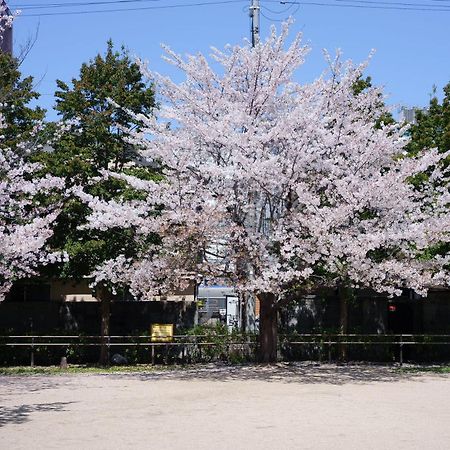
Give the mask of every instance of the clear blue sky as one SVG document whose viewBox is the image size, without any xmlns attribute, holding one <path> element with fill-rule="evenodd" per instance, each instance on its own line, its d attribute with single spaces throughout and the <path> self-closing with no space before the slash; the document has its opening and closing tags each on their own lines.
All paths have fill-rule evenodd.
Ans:
<svg viewBox="0 0 450 450">
<path fill-rule="evenodd" d="M 38 83 L 37 90 L 43 94 L 39 103 L 50 110 L 54 102 L 53 95 L 57 78 L 67 81 L 78 74 L 80 64 L 106 49 L 106 42 L 110 37 L 118 45 L 124 44 L 131 52 L 148 60 L 151 68 L 165 74 L 173 75 L 173 69 L 161 61 L 161 42 L 181 53 L 207 52 L 210 46 L 222 47 L 226 44 L 237 44 L 249 36 L 249 19 L 247 10 L 250 0 L 217 5 L 73 15 L 30 17 L 31 14 L 110 9 L 138 8 L 208 2 L 213 0 L 141 0 L 134 2 L 66 8 L 30 9 L 25 6 L 46 4 L 87 3 L 92 0 L 10 0 L 11 8 L 20 7 L 23 15 L 15 22 L 15 44 L 17 48 L 39 29 L 37 42 L 22 66 L 23 73 L 33 75 Z M 325 6 L 302 4 L 296 13 L 292 33 L 303 31 L 305 41 L 313 48 L 308 61 L 298 74 L 299 79 L 308 81 L 318 77 L 325 67 L 321 51 L 324 47 L 331 51 L 340 48 L 346 57 L 358 62 L 364 60 L 372 49 L 377 49 L 368 71 L 375 83 L 384 86 L 391 105 L 426 106 L 432 86 L 436 84 L 440 96 L 444 85 L 450 81 L 450 0 L 400 0 L 389 2 L 367 1 L 319 0 L 315 2 L 341 6 Z M 260 0 L 263 7 L 262 38 L 266 35 L 271 24 L 280 24 L 270 19 L 283 19 L 288 13 L 276 13 L 288 7 L 269 0 Z M 422 11 L 370 9 L 366 6 L 392 6 L 396 3 L 411 4 L 430 10 L 429 5 L 442 8 L 448 7 L 448 11 Z M 363 8 L 347 8 L 342 6 L 350 4 L 364 6 Z M 296 12 L 297 6 L 291 5 L 290 12 Z M 54 113 L 49 111 L 49 118 L 55 118 Z"/>
</svg>

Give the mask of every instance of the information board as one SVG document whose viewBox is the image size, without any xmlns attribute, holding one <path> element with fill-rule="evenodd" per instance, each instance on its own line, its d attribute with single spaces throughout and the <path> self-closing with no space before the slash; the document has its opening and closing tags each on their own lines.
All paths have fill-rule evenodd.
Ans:
<svg viewBox="0 0 450 450">
<path fill-rule="evenodd" d="M 174 326 L 173 324 L 151 324 L 151 342 L 171 342 L 173 338 Z"/>
</svg>

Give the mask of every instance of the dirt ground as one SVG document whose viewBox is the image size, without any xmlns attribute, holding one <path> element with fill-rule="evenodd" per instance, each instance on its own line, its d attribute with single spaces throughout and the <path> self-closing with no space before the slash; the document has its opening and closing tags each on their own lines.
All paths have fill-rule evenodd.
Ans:
<svg viewBox="0 0 450 450">
<path fill-rule="evenodd" d="M 450 449 L 450 375 L 400 373 L 392 368 L 381 367 L 299 364 L 295 365 L 261 366 L 233 368 L 215 366 L 161 373 L 90 375 L 20 376 L 0 376 L 0 449 L 223 449 L 418 449 L 423 450 Z"/>
</svg>

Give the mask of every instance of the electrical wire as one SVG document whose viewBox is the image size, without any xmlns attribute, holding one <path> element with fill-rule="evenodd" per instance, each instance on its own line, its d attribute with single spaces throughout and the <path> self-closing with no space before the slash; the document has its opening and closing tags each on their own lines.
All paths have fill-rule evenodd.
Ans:
<svg viewBox="0 0 450 450">
<path fill-rule="evenodd" d="M 24 3 L 21 7 L 26 11 L 19 17 L 32 17 L 93 14 L 150 10 L 158 10 L 212 6 L 228 4 L 244 3 L 249 0 L 217 0 L 208 2 L 204 1 L 189 3 L 181 3 L 168 5 L 148 6 L 141 6 L 113 9 L 86 9 L 74 11 L 64 11 L 62 12 L 54 11 L 26 14 L 27 9 L 49 9 L 58 7 L 82 7 L 130 3 L 157 2 L 162 0 L 94 0 L 96 1 L 42 4 L 43 3 L 26 6 Z M 375 0 L 329 0 L 328 2 L 318 1 L 287 1 L 265 0 L 265 3 L 275 3 L 289 6 L 286 10 L 295 5 L 299 7 L 304 6 L 335 7 L 346 8 L 411 11 L 433 12 L 450 12 L 450 4 L 446 3 L 450 0 L 431 0 L 440 4 L 397 2 L 386 2 Z M 263 14 L 263 16 L 269 20 L 273 20 L 277 21 L 280 19 L 273 19 Z M 276 12 L 269 10 L 273 14 L 281 14 L 282 12 Z M 267 8 L 263 3 L 263 7 Z"/>
<path fill-rule="evenodd" d="M 297 5 L 296 9 L 292 4 L 287 8 L 283 11 L 276 11 L 272 10 L 261 4 L 261 16 L 268 20 L 272 22 L 285 22 L 290 17 L 294 17 L 300 9 L 301 5 Z M 264 11 L 268 11 L 271 14 L 279 15 L 283 15 L 289 12 L 289 15 L 281 19 L 272 17 L 266 15 Z M 294 8 L 294 10 L 290 12 L 289 11 L 293 8 Z"/>
<path fill-rule="evenodd" d="M 73 7 L 96 6 L 116 4 L 138 3 L 157 2 L 162 0 L 103 0 L 101 1 L 75 2 L 62 3 L 36 4 L 26 4 L 12 5 L 9 7 L 19 8 L 23 8 L 28 10 L 35 9 L 43 9 L 60 8 Z"/>
<path fill-rule="evenodd" d="M 353 3 L 373 5 L 377 5 L 400 6 L 423 7 L 438 8 L 442 5 L 435 5 L 427 3 L 420 3 L 398 2 L 390 2 L 374 0 L 330 0 L 333 1 L 338 2 Z"/>
<path fill-rule="evenodd" d="M 269 21 L 272 22 L 280 22 L 280 23 L 285 21 L 285 19 L 278 19 L 267 16 L 263 11 L 263 9 L 261 9 L 260 13 L 262 17 L 263 17 Z"/>
<path fill-rule="evenodd" d="M 305 1 L 293 1 L 295 2 L 287 1 L 281 1 L 280 4 L 295 4 L 303 6 L 309 6 L 332 7 L 366 9 L 389 10 L 415 11 L 438 12 L 450 12 L 450 6 L 446 8 L 439 5 L 438 7 L 434 7 L 434 5 L 425 5 L 428 7 L 390 6 L 380 6 L 370 5 L 352 4 L 330 3 L 319 2 Z M 342 1 L 346 1 L 347 3 L 352 0 L 339 0 Z M 275 1 L 271 1 L 271 3 L 279 3 Z M 394 3 L 390 3 L 391 6 Z"/>
<path fill-rule="evenodd" d="M 97 0 L 95 1 L 88 1 L 47 3 L 19 4 L 11 4 L 11 7 L 18 8 L 25 8 L 29 9 L 44 8 L 67 7 L 90 6 L 98 5 L 117 4 L 156 2 L 162 1 L 160 0 Z M 369 4 L 392 5 L 402 5 L 416 7 L 422 6 L 429 7 L 438 7 L 440 6 L 427 3 L 414 3 L 378 1 L 379 0 L 332 0 L 330 1 L 353 3 Z M 278 1 L 271 0 L 264 3 L 290 4 L 294 4 L 298 2 Z M 429 1 L 441 3 L 450 3 L 450 0 L 429 0 Z M 282 11 L 273 11 L 266 7 L 271 13 L 282 13 Z M 264 7 L 264 4 L 260 5 Z"/>
<path fill-rule="evenodd" d="M 262 8 L 269 12 L 273 14 L 286 14 L 290 9 L 294 8 L 295 5 L 291 4 L 283 10 L 281 12 L 280 10 L 276 11 L 269 8 L 263 4 L 261 4 L 261 8 Z"/>
<path fill-rule="evenodd" d="M 179 4 L 155 6 L 141 7 L 132 8 L 112 9 L 90 10 L 73 11 L 63 12 L 49 12 L 26 14 L 22 14 L 18 17 L 34 17 L 51 16 L 74 15 L 96 14 L 100 13 L 121 12 L 137 11 L 148 10 L 158 10 L 169 9 L 184 8 L 204 6 L 213 6 L 227 4 L 231 4 L 242 3 L 248 0 L 220 0 L 222 1 L 203 2 Z"/>
<path fill-rule="evenodd" d="M 96 0 L 96 1 L 53 3 L 24 4 L 12 5 L 15 8 L 25 8 L 29 9 L 46 8 L 73 7 L 84 6 L 92 6 L 116 4 L 138 3 L 157 2 L 162 0 Z M 388 1 L 368 0 L 330 0 L 337 2 L 353 3 L 394 6 L 428 7 L 433 8 L 441 7 L 441 5 L 435 5 L 428 3 L 389 2 Z M 276 11 L 272 10 L 266 6 L 265 7 L 269 12 L 277 14 L 284 13 L 295 4 L 300 4 L 303 2 L 289 1 L 272 1 L 269 3 L 286 4 L 290 4 L 284 11 Z M 442 3 L 450 3 L 450 0 L 429 0 L 432 1 Z"/>
</svg>

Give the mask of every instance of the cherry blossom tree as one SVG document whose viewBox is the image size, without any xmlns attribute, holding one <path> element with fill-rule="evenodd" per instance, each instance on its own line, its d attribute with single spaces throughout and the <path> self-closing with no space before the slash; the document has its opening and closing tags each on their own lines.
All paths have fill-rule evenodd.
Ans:
<svg viewBox="0 0 450 450">
<path fill-rule="evenodd" d="M 32 127 L 26 120 L 22 120 L 26 137 L 19 131 L 20 127 L 13 128 L 17 131 L 13 139 L 4 135 L 6 131 L 10 132 L 12 123 L 6 118 L 14 107 L 9 98 L 5 101 L 2 91 L 0 107 L 0 301 L 4 299 L 14 280 L 35 274 L 38 267 L 45 264 L 62 260 L 65 256 L 60 252 L 52 252 L 45 248 L 47 239 L 52 235 L 51 226 L 58 214 L 58 205 L 51 201 L 52 195 L 57 191 L 61 193 L 64 183 L 60 178 L 49 176 L 38 176 L 40 165 L 29 161 L 29 154 L 40 145 L 38 137 L 42 123 L 35 121 Z M 4 1 L 0 6 L 0 40 L 3 39 L 3 32 L 12 25 L 14 18 L 18 13 L 11 14 Z M 21 110 L 29 115 L 28 120 L 38 115 L 21 104 Z M 10 115 L 13 121 L 18 119 L 14 113 Z"/>
<path fill-rule="evenodd" d="M 3 136 L 0 136 L 0 301 L 10 288 L 14 280 L 35 274 L 35 269 L 41 265 L 60 260 L 63 254 L 49 251 L 45 248 L 46 241 L 52 234 L 51 226 L 57 215 L 57 206 L 48 203 L 49 197 L 56 191 L 60 191 L 63 187 L 63 180 L 51 176 L 39 177 L 35 174 L 39 168 L 38 164 L 27 162 L 25 157 L 29 152 L 32 144 L 28 142 L 21 143 L 14 148 L 7 147 L 3 141 Z M 3 117 L 0 113 L 0 133 L 6 126 Z"/>
<path fill-rule="evenodd" d="M 268 362 L 276 360 L 277 314 L 284 303 L 319 286 L 368 288 L 396 296 L 406 287 L 424 295 L 428 287 L 448 283 L 448 255 L 428 255 L 427 248 L 450 240 L 449 192 L 443 181 L 441 160 L 447 156 L 432 150 L 411 158 L 405 158 L 405 129 L 396 124 L 387 124 L 379 119 L 386 115 L 381 91 L 373 86 L 356 94 L 354 87 L 366 67 L 325 55 L 329 66 L 326 73 L 311 83 L 294 82 L 294 72 L 301 67 L 309 50 L 298 36 L 288 45 L 288 23 L 279 35 L 273 30 L 268 40 L 252 49 L 250 45 L 227 47 L 224 52 L 213 48 L 210 62 L 202 55 L 182 57 L 167 49 L 166 60 L 185 74 L 185 81 L 178 83 L 142 67 L 143 72 L 155 83 L 160 107 L 155 116 L 138 116 L 144 125 L 141 133 L 135 133 L 131 142 L 141 149 L 143 162 L 161 167 L 164 178 L 161 182 L 146 181 L 105 171 L 104 176 L 118 176 L 143 193 L 141 198 L 130 201 L 124 198 L 110 201 L 78 192 L 93 210 L 86 227 L 101 229 L 134 229 L 141 249 L 137 259 L 131 260 L 121 256 L 98 267 L 94 274 L 97 282 L 126 283 L 136 295 L 150 297 L 193 280 L 226 280 L 242 292 L 256 295 L 260 302 L 260 338 L 261 360 Z M 148 243 L 148 235 L 159 235 L 159 240 Z"/>
</svg>

